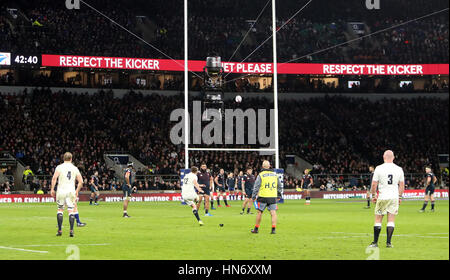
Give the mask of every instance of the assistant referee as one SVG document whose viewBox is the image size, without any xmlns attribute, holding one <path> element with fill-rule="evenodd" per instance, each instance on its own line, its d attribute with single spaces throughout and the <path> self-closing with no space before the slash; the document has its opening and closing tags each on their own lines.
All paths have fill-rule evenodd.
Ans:
<svg viewBox="0 0 450 280">
<path fill-rule="evenodd" d="M 270 165 L 269 161 L 264 161 L 262 165 L 262 169 L 257 178 L 255 182 L 252 197 L 253 201 L 255 201 L 255 207 L 258 211 L 256 219 L 255 228 L 251 232 L 255 234 L 259 232 L 259 229 L 263 211 L 267 208 L 270 212 L 272 219 L 272 229 L 271 234 L 275 234 L 276 232 L 277 217 L 276 210 L 278 209 L 277 205 L 277 201 L 281 198 L 282 192 L 282 186 L 278 176 L 274 171 L 269 169 Z"/>
</svg>

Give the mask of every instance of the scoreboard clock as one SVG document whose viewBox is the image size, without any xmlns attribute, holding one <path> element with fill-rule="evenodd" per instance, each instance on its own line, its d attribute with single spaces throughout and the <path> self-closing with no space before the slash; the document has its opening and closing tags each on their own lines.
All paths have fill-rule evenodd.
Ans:
<svg viewBox="0 0 450 280">
<path fill-rule="evenodd" d="M 20 66 L 28 66 L 32 67 L 35 66 L 40 67 L 41 65 L 41 55 L 30 55 L 18 54 L 14 54 L 12 57 L 11 62 L 13 65 Z"/>
</svg>

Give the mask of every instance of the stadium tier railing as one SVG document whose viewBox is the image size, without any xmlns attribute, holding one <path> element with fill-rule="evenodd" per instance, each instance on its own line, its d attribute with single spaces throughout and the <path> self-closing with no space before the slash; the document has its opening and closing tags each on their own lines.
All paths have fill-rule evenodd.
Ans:
<svg viewBox="0 0 450 280">
<path fill-rule="evenodd" d="M 0 174 L 0 184 L 2 184 L 8 182 L 11 184 L 14 183 L 15 179 L 14 181 L 14 176 L 10 175 Z"/>
<path fill-rule="evenodd" d="M 14 180 L 14 176 L 10 175 L 5 175 L 5 176 L 10 183 L 14 183 L 15 179 Z"/>
<path fill-rule="evenodd" d="M 109 151 L 106 151 L 105 154 L 116 154 L 120 155 L 125 154 L 123 155 L 128 154 L 130 153 L 127 151 L 120 151 L 113 150 Z"/>
<path fill-rule="evenodd" d="M 159 183 L 163 182 L 176 183 L 180 181 L 180 176 L 178 175 L 136 175 L 136 182 L 146 182 Z"/>
<path fill-rule="evenodd" d="M 43 181 L 46 180 L 50 182 L 51 182 L 52 176 L 53 175 L 35 175 L 34 177 L 38 179 L 39 181 Z"/>
</svg>

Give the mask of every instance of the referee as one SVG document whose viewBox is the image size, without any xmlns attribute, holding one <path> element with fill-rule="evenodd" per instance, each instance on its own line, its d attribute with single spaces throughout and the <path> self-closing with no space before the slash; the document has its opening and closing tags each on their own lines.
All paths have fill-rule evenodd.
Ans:
<svg viewBox="0 0 450 280">
<path fill-rule="evenodd" d="M 255 234 L 259 232 L 259 229 L 263 211 L 267 208 L 270 212 L 272 219 L 272 229 L 271 234 L 275 234 L 276 229 L 277 217 L 276 210 L 278 209 L 277 202 L 281 197 L 282 190 L 282 186 L 279 179 L 277 174 L 272 170 L 269 169 L 270 165 L 269 161 L 264 161 L 262 165 L 262 170 L 257 177 L 254 186 L 252 197 L 253 201 L 255 201 L 255 207 L 258 211 L 256 219 L 255 228 L 251 232 Z"/>
</svg>

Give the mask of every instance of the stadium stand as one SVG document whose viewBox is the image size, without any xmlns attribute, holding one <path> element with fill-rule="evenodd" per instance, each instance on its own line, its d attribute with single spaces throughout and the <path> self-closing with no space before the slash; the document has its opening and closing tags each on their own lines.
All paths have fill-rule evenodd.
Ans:
<svg viewBox="0 0 450 280">
<path fill-rule="evenodd" d="M 0 18 L 0 29 L 3 30 L 0 42 L 0 49 L 30 53 L 44 53 L 136 57 L 166 58 L 162 54 L 141 42 L 84 5 L 80 11 L 66 10 L 62 3 L 48 0 L 31 1 L 6 1 L 2 6 Z M 306 3 L 291 2 L 278 6 L 279 26 L 286 23 L 285 27 L 279 31 L 279 62 L 301 57 L 315 51 L 342 43 L 352 38 L 380 30 L 439 10 L 447 6 L 447 1 L 437 0 L 432 2 L 424 0 L 385 2 L 383 17 L 376 13 L 369 13 L 362 1 L 354 0 L 339 3 L 322 0 L 312 2 L 301 16 L 286 22 L 291 16 Z M 442 13 L 433 17 L 411 23 L 374 36 L 369 39 L 341 48 L 311 56 L 307 56 L 296 62 L 373 63 L 448 63 L 449 34 L 448 13 Z M 190 2 L 190 59 L 205 59 L 206 55 L 212 52 L 220 53 L 225 59 L 229 58 L 250 26 L 249 20 L 254 20 L 263 6 L 264 1 L 246 1 L 246 5 L 236 5 L 232 2 L 225 3 L 209 0 L 196 0 Z M 179 59 L 183 58 L 183 19 L 182 9 L 166 8 L 180 5 L 179 1 L 138 1 L 130 6 L 124 1 L 90 0 L 89 3 L 117 22 L 174 58 Z M 267 8 L 261 18 L 255 25 L 248 39 L 235 56 L 236 60 L 243 59 L 270 35 L 270 8 Z M 251 56 L 248 61 L 271 61 L 272 46 L 269 42 Z M 362 23 L 361 34 L 355 35 L 349 26 L 349 22 Z M 13 7 L 19 10 L 17 19 L 10 18 L 4 7 Z M 150 21 L 145 23 L 154 34 L 144 34 L 145 30 L 140 28 L 144 21 L 140 16 L 144 16 Z"/>
<path fill-rule="evenodd" d="M 146 96 L 140 93 L 130 92 L 121 99 L 113 98 L 113 91 L 101 91 L 96 95 L 76 94 L 65 91 L 52 92 L 48 89 L 35 89 L 34 91 L 17 94 L 1 93 L 0 98 L 0 110 L 9 118 L 0 121 L 0 148 L 11 152 L 38 175 L 50 175 L 61 160 L 61 156 L 67 148 L 75 153 L 77 164 L 86 177 L 98 170 L 105 190 L 117 188 L 119 184 L 114 177 L 114 173 L 106 168 L 103 158 L 105 151 L 128 151 L 148 166 L 148 170 L 138 170 L 138 175 L 177 175 L 180 169 L 184 167 L 184 149 L 171 143 L 168 139 L 170 129 L 173 125 L 169 119 L 171 110 L 184 107 L 181 96 Z M 448 99 L 422 98 L 386 99 L 375 102 L 360 98 L 335 96 L 300 100 L 280 100 L 280 143 L 281 163 L 285 168 L 285 154 L 296 154 L 314 164 L 312 174 L 354 174 L 367 173 L 367 165 L 380 163 L 378 151 L 393 148 L 398 156 L 397 162 L 409 173 L 421 173 L 425 164 L 437 167 L 436 154 L 448 150 L 448 118 L 441 118 L 437 116 L 448 116 Z M 241 170 L 248 166 L 258 169 L 262 158 L 256 153 L 195 152 L 191 157 L 191 165 L 205 161 L 214 169 L 221 166 L 228 171 Z M 171 189 L 176 187 L 175 183 L 162 180 L 157 182 L 142 182 L 142 189 L 162 188 Z M 264 104 L 271 104 L 268 100 L 248 98 L 241 108 L 252 107 L 256 108 Z M 296 186 L 294 178 L 287 178 L 288 186 Z"/>
</svg>

